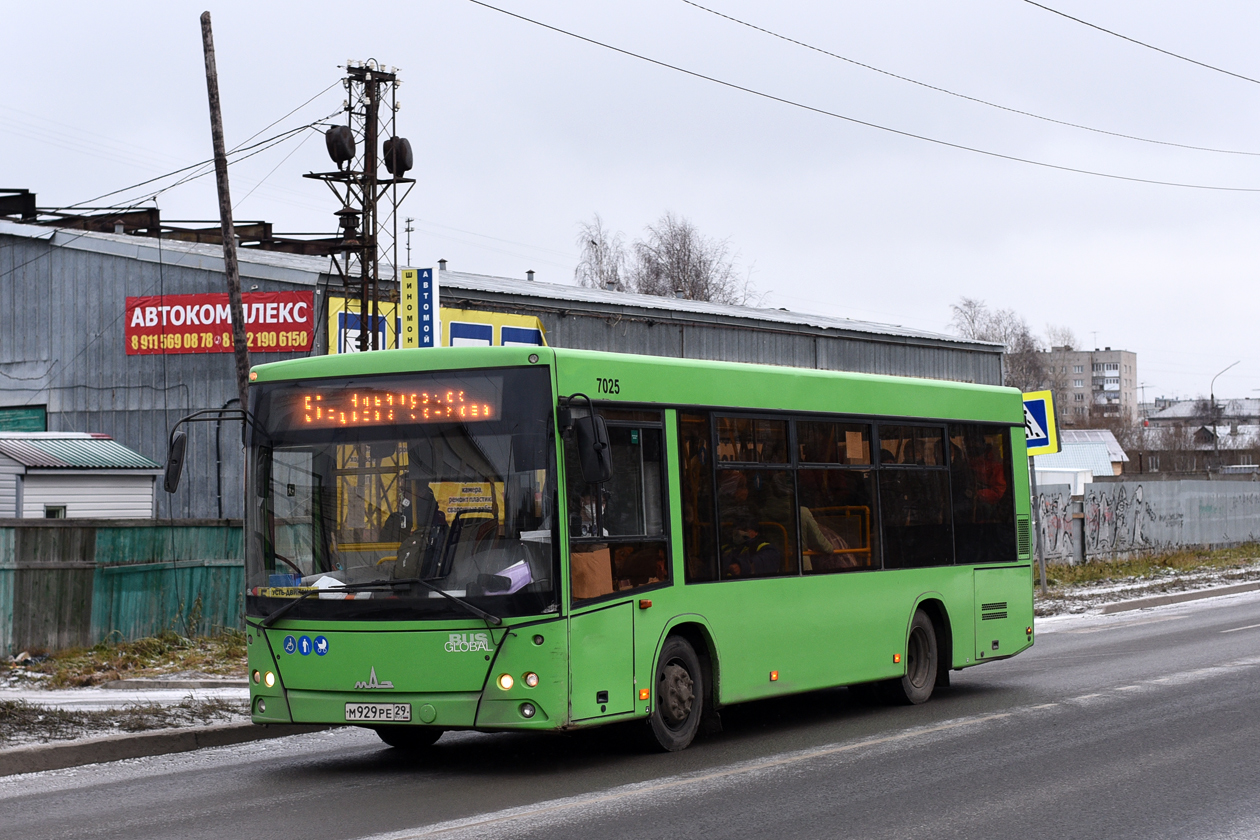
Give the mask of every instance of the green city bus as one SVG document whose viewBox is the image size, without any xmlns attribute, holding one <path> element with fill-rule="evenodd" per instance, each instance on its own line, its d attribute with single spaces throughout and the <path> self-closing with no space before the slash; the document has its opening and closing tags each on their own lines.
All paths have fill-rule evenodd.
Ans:
<svg viewBox="0 0 1260 840">
<path fill-rule="evenodd" d="M 923 703 L 955 670 L 1012 656 L 1033 644 L 1028 478 L 1021 397 L 1014 389 L 911 378 L 536 347 L 459 347 L 316 357 L 261 365 L 252 369 L 247 430 L 245 546 L 248 655 L 253 722 L 365 725 L 392 746 L 423 749 L 447 730 L 562 730 L 635 721 L 650 743 L 679 750 L 725 705 L 836 686 L 911 703 Z"/>
</svg>

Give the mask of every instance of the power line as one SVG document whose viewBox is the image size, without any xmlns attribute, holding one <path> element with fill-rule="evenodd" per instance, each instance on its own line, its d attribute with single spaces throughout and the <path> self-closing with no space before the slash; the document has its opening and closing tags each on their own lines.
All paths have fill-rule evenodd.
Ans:
<svg viewBox="0 0 1260 840">
<path fill-rule="evenodd" d="M 1153 45 L 1105 28 L 1044 5 L 1033 0 L 1023 0 L 1028 4 L 1094 29 L 1140 46 L 1189 63 L 1252 83 L 1260 84 L 1260 80 L 1218 67 Z"/>
<path fill-rule="evenodd" d="M 114 190 L 98 196 L 62 207 L 49 208 L 53 211 L 70 210 L 87 205 L 108 197 L 127 192 L 206 165 L 213 164 L 213 159 L 201 161 L 120 189 Z M 282 141 L 297 133 L 313 127 L 323 121 L 326 117 L 312 123 L 292 129 L 247 147 L 233 150 L 233 153 L 240 151 L 249 151 L 277 141 Z M 187 180 L 193 180 L 188 178 L 164 188 L 161 192 Z M 244 155 L 237 160 L 243 160 L 254 155 Z M 147 199 L 141 198 L 136 203 L 141 203 Z"/>
<path fill-rule="evenodd" d="M 1201 190 L 1254 193 L 1260 192 L 1259 188 L 1196 184 L 1135 177 L 1084 169 L 1030 159 L 956 143 L 859 119 L 734 83 L 639 54 L 494 6 L 481 0 L 467 0 L 472 3 L 548 30 L 664 68 L 745 93 L 824 116 L 945 147 L 995 158 L 1049 169 L 1129 182 Z"/>
<path fill-rule="evenodd" d="M 682 2 L 708 13 L 792 44 L 898 80 L 951 96 L 1011 113 L 1067 127 L 1129 140 L 1190 150 L 1233 155 L 1260 156 L 1260 152 L 1212 148 L 1142 137 L 1071 122 L 1026 111 L 947 89 L 882 69 L 801 41 L 702 5 L 691 0 L 682 0 Z"/>
</svg>

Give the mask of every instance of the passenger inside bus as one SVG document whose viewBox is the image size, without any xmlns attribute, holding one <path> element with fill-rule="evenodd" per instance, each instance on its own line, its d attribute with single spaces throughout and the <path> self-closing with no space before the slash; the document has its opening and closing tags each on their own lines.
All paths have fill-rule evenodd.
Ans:
<svg viewBox="0 0 1260 840">
<path fill-rule="evenodd" d="M 723 561 L 727 577 L 752 577 L 780 574 L 783 557 L 782 552 L 770 542 L 761 538 L 761 525 L 750 516 L 746 516 L 735 523 L 732 529 L 732 543 L 723 547 Z"/>
</svg>

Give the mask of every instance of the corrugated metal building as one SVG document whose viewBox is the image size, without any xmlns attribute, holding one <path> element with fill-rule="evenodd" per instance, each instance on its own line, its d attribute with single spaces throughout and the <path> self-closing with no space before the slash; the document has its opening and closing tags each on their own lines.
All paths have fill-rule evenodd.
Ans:
<svg viewBox="0 0 1260 840">
<path fill-rule="evenodd" d="M 0 518 L 131 519 L 150 518 L 156 515 L 156 479 L 163 471 L 159 464 L 123 446 L 106 435 L 75 432 L 0 432 Z"/>
<path fill-rule="evenodd" d="M 46 406 L 48 430 L 102 432 L 155 461 L 164 461 L 169 429 L 180 417 L 198 409 L 222 407 L 236 396 L 231 353 L 127 354 L 123 337 L 126 297 L 225 292 L 221 247 L 136 236 L 51 228 L 0 220 L 0 424 L 6 410 Z M 1001 347 L 900 327 L 784 311 L 738 307 L 440 270 L 442 305 L 539 316 L 552 346 L 915 376 L 994 384 L 1002 381 Z M 158 516 L 182 518 L 240 517 L 242 493 L 239 423 L 199 424 L 190 430 L 186 478 L 174 498 L 158 492 Z M 316 328 L 323 328 L 329 266 L 326 258 L 244 249 L 239 254 L 243 290 L 261 292 L 314 290 Z M 307 353 L 270 352 L 251 355 L 253 362 L 274 361 Z M 314 353 L 327 346 L 327 336 L 317 334 Z"/>
</svg>

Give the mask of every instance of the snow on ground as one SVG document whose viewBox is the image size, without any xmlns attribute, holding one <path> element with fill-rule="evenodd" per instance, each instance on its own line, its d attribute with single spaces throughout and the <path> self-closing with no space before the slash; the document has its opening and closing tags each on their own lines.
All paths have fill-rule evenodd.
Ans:
<svg viewBox="0 0 1260 840">
<path fill-rule="evenodd" d="M 1242 568 L 1209 569 L 1190 572 L 1162 569 L 1147 577 L 1100 581 L 1093 583 L 1050 587 L 1047 598 L 1041 595 L 1039 587 L 1035 589 L 1035 608 L 1038 619 L 1065 614 L 1083 614 L 1109 604 L 1155 596 L 1215 588 L 1260 581 L 1260 560 Z"/>
</svg>

